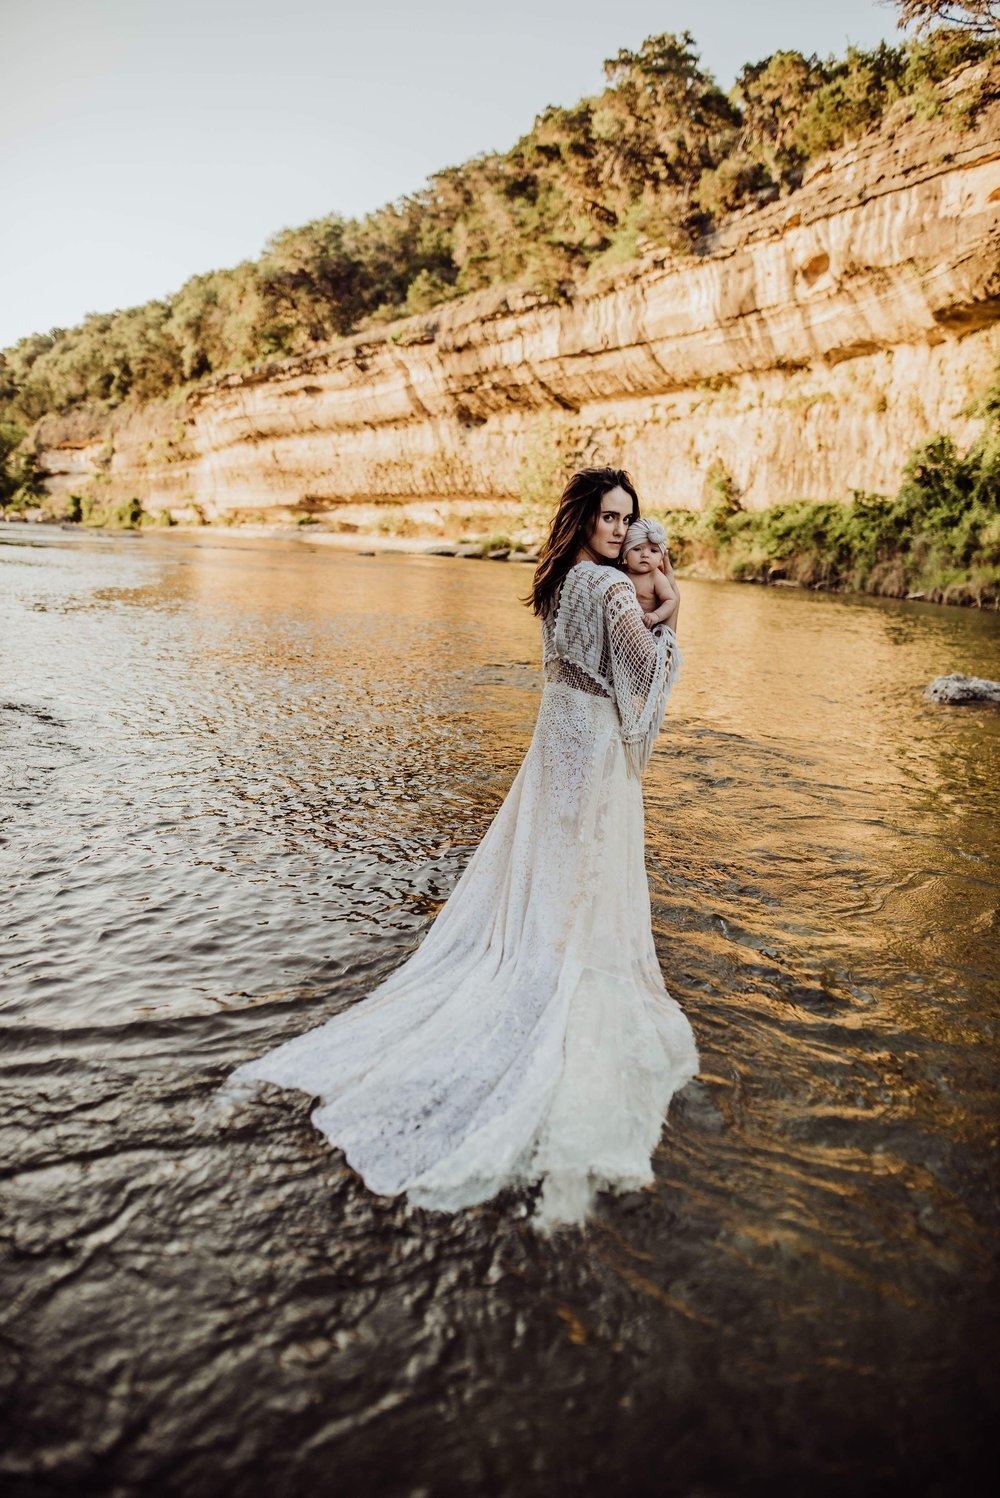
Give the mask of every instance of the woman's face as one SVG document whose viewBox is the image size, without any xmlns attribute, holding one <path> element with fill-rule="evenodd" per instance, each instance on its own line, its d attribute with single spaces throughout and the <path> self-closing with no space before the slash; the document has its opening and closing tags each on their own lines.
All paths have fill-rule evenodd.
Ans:
<svg viewBox="0 0 1000 1498">
<path fill-rule="evenodd" d="M 609 560 L 617 560 L 629 525 L 633 518 L 633 502 L 631 496 L 619 485 L 602 495 L 597 513 L 588 536 L 588 543 L 594 553 Z"/>
</svg>

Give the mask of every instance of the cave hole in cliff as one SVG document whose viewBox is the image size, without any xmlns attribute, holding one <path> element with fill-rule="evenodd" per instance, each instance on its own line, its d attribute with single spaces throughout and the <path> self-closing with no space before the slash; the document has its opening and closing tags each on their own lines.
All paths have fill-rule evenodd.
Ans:
<svg viewBox="0 0 1000 1498">
<path fill-rule="evenodd" d="M 830 263 L 830 258 L 827 253 L 821 252 L 810 258 L 801 268 L 801 273 L 808 286 L 812 286 L 824 275 L 829 271 Z"/>
</svg>

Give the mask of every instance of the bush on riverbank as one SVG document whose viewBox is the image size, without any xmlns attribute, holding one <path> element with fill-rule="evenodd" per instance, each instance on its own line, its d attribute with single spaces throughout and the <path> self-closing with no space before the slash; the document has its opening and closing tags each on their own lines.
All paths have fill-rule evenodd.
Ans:
<svg viewBox="0 0 1000 1498">
<path fill-rule="evenodd" d="M 69 498 L 65 509 L 58 513 L 45 514 L 46 519 L 64 520 L 91 528 L 118 530 L 132 530 L 149 527 L 169 526 L 174 523 L 168 511 L 162 511 L 152 515 L 144 509 L 140 500 L 136 497 L 117 502 L 101 502 L 98 496 L 73 494 Z"/>
<path fill-rule="evenodd" d="M 21 510 L 33 504 L 45 493 L 43 479 L 34 454 L 22 445 L 26 436 L 25 429 L 16 422 L 0 421 L 0 510 Z"/>
<path fill-rule="evenodd" d="M 731 478 L 718 466 L 709 479 L 714 493 L 704 511 L 669 511 L 663 516 L 675 561 L 683 568 L 738 580 L 769 581 L 787 580 L 807 586 L 898 597 L 917 596 L 940 602 L 1000 607 L 1000 371 L 994 383 L 967 411 L 982 418 L 982 430 L 963 455 L 950 437 L 939 435 L 913 452 L 905 468 L 899 490 L 893 497 L 856 490 L 852 503 L 796 501 L 753 512 L 743 510 Z"/>
</svg>

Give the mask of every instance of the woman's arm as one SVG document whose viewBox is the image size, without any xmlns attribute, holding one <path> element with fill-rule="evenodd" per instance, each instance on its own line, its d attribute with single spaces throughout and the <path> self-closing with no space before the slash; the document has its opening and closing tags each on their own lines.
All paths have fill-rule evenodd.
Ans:
<svg viewBox="0 0 1000 1498">
<path fill-rule="evenodd" d="M 612 679 L 624 746 L 631 769 L 640 776 L 648 759 L 661 722 L 670 688 L 680 662 L 680 651 L 674 634 L 654 633 L 646 627 L 633 587 L 617 581 L 605 593 L 605 613 Z"/>
<path fill-rule="evenodd" d="M 631 584 L 626 588 L 617 582 L 606 593 L 605 606 L 610 650 L 611 672 L 623 721 L 640 720 L 646 715 L 650 700 L 656 693 L 659 677 L 664 669 L 671 675 L 675 645 L 672 639 L 654 634 L 644 626 L 642 612 Z"/>
</svg>

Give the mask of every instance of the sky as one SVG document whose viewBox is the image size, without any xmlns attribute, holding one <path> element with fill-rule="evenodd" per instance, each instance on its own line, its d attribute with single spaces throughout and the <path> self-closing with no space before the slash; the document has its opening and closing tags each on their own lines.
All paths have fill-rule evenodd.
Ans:
<svg viewBox="0 0 1000 1498">
<path fill-rule="evenodd" d="M 271 233 L 335 212 L 355 217 L 421 187 L 431 172 L 487 151 L 507 150 L 548 104 L 568 105 L 603 88 L 602 60 L 654 33 L 691 30 L 706 68 L 728 89 L 742 64 L 787 47 L 825 55 L 900 37 L 893 7 L 866 0 L 549 0 L 89 0 L 0 0 L 4 61 L 0 94 L 0 142 L 5 230 L 0 236 L 0 348 L 33 331 L 75 324 L 87 313 L 129 306 L 174 292 L 189 276 L 258 257 Z"/>
</svg>

